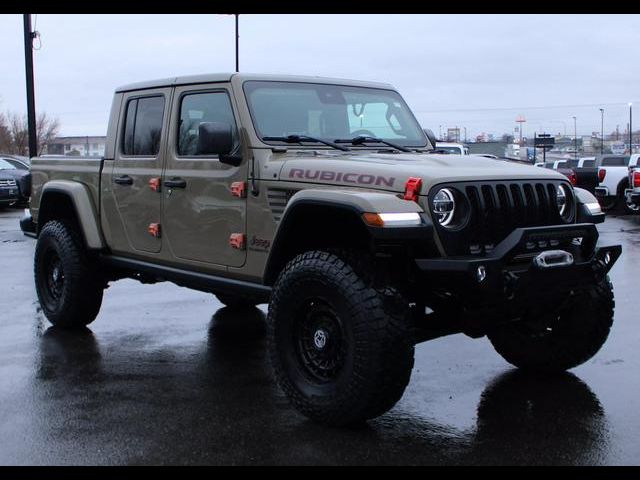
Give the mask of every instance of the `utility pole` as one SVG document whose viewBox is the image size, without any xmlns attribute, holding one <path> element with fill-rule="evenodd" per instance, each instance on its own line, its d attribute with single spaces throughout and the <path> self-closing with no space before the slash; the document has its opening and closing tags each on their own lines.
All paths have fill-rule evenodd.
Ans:
<svg viewBox="0 0 640 480">
<path fill-rule="evenodd" d="M 37 148 L 36 118 L 35 111 L 34 77 L 33 62 L 33 39 L 37 34 L 32 32 L 31 21 L 31 14 L 23 14 L 24 26 L 24 39 L 25 61 L 26 86 L 27 100 L 27 110 L 29 145 L 29 157 L 34 157 L 38 155 Z"/>
<path fill-rule="evenodd" d="M 578 159 L 578 155 L 577 138 L 577 125 L 576 116 L 573 116 L 574 124 L 574 145 L 575 153 L 574 155 L 576 160 Z"/>
<path fill-rule="evenodd" d="M 604 109 L 602 108 L 600 108 L 601 116 L 601 154 L 605 153 L 604 152 L 604 125 L 603 121 L 604 115 Z"/>
<path fill-rule="evenodd" d="M 239 14 L 235 14 L 235 35 L 236 39 L 235 43 L 236 57 L 236 65 L 235 70 L 237 74 L 239 71 Z"/>
<path fill-rule="evenodd" d="M 632 103 L 629 103 L 629 143 L 630 155 L 634 154 L 633 153 L 632 132 Z"/>
</svg>

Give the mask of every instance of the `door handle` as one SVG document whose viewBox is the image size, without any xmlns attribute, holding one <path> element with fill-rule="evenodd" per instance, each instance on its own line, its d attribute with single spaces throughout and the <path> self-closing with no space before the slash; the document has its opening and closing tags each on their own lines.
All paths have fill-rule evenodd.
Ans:
<svg viewBox="0 0 640 480">
<path fill-rule="evenodd" d="M 164 182 L 164 186 L 170 188 L 186 188 L 187 183 L 184 179 L 178 178 L 173 178 L 170 180 L 165 180 Z"/>
<path fill-rule="evenodd" d="M 122 175 L 124 176 L 116 177 L 113 179 L 114 183 L 121 185 L 132 185 L 133 183 L 133 178 L 127 175 Z"/>
</svg>

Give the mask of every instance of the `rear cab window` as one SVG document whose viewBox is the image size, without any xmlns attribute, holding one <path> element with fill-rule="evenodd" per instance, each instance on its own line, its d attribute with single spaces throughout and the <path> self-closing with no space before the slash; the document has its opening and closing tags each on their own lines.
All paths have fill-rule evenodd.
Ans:
<svg viewBox="0 0 640 480">
<path fill-rule="evenodd" d="M 124 155 L 131 156 L 141 156 L 150 157 L 155 156 L 159 153 L 163 121 L 165 100 L 163 95 L 152 96 L 128 99 L 125 117 L 125 124 L 122 143 L 122 151 Z"/>
<path fill-rule="evenodd" d="M 629 162 L 629 156 L 625 156 L 627 157 L 605 157 L 602 159 L 601 166 L 627 166 Z"/>
</svg>

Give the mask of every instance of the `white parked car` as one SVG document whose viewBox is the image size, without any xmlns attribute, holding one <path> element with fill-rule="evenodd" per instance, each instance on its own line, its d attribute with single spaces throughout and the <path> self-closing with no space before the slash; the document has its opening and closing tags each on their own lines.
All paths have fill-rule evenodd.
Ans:
<svg viewBox="0 0 640 480">
<path fill-rule="evenodd" d="M 435 147 L 436 153 L 456 154 L 463 155 L 469 155 L 469 149 L 461 143 L 441 142 L 437 142 Z"/>
</svg>

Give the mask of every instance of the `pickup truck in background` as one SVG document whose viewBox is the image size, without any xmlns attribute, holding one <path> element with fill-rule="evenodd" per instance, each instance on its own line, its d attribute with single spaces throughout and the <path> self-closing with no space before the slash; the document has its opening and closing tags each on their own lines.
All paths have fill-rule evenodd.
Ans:
<svg viewBox="0 0 640 480">
<path fill-rule="evenodd" d="M 578 159 L 566 159 L 566 168 L 572 170 L 575 178 L 575 182 L 574 185 L 585 189 L 593 194 L 598 184 L 598 169 L 596 165 L 596 159 L 595 155 L 590 157 L 582 157 Z"/>
<path fill-rule="evenodd" d="M 435 149 L 432 153 L 439 154 L 450 154 L 465 155 L 469 155 L 469 148 L 460 143 L 446 142 L 436 142 Z"/>
<path fill-rule="evenodd" d="M 118 87 L 113 98 L 104 158 L 42 157 L 32 159 L 31 213 L 20 222 L 24 232 L 37 238 L 34 259 L 34 286 L 45 317 L 59 328 L 83 328 L 97 317 L 108 282 L 130 277 L 145 283 L 167 282 L 212 293 L 230 308 L 251 308 L 268 301 L 266 345 L 276 381 L 296 409 L 314 420 L 331 425 L 355 424 L 385 413 L 400 399 L 411 377 L 415 344 L 459 332 L 474 338 L 487 337 L 497 352 L 515 366 L 543 372 L 568 370 L 591 359 L 606 341 L 614 316 L 613 288 L 608 273 L 621 254 L 621 245 L 599 245 L 596 225 L 605 219 L 596 198 L 556 172 L 523 164 L 462 155 L 432 153 L 436 138 L 425 133 L 400 95 L 390 84 L 315 77 L 219 73 L 158 80 Z"/>
<path fill-rule="evenodd" d="M 629 202 L 626 192 L 631 186 L 629 173 L 630 169 L 637 167 L 640 154 L 634 154 L 632 155 L 602 155 L 597 158 L 598 174 L 599 183 L 595 190 L 595 194 L 604 211 L 611 211 L 621 206 L 626 213 L 637 213 L 638 210 L 634 203 Z"/>
<path fill-rule="evenodd" d="M 598 169 L 595 165 L 595 157 L 584 157 L 579 159 L 565 159 L 552 161 L 545 164 L 541 162 L 534 165 L 556 170 L 566 176 L 574 186 L 585 189 L 594 195 L 598 181 Z"/>
</svg>

